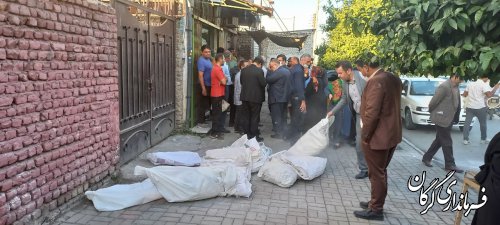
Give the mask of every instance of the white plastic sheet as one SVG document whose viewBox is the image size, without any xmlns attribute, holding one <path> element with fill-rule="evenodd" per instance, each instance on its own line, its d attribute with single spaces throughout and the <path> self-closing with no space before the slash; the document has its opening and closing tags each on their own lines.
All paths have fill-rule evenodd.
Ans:
<svg viewBox="0 0 500 225">
<path fill-rule="evenodd" d="M 248 168 L 244 167 L 235 167 L 237 175 L 236 185 L 226 191 L 228 196 L 249 197 L 251 196 L 252 192 L 252 185 L 250 182 L 250 178 L 251 174 L 249 172 Z"/>
<path fill-rule="evenodd" d="M 258 172 L 259 170 L 264 164 L 270 156 L 272 153 L 272 149 L 271 149 L 264 145 L 264 143 L 260 143 L 259 148 L 259 150 L 253 150 L 252 153 L 252 173 Z"/>
<path fill-rule="evenodd" d="M 323 174 L 325 170 L 326 166 L 327 160 L 326 158 L 310 156 L 299 156 L 285 153 L 280 155 L 281 160 L 286 163 L 292 166 L 292 167 L 299 177 L 305 180 L 311 180 Z"/>
<path fill-rule="evenodd" d="M 156 188 L 153 183 L 150 179 L 147 179 L 142 182 L 133 184 L 121 184 L 112 186 L 107 188 L 103 188 L 95 191 L 89 191 L 85 192 L 86 197 L 93 202 L 95 208 L 99 211 L 112 211 L 124 209 L 133 206 L 143 204 L 162 198 L 162 196 Z"/>
<path fill-rule="evenodd" d="M 136 175 L 146 175 L 149 177 L 163 197 L 169 202 L 179 202 L 199 200 L 220 196 L 226 196 L 228 191 L 234 188 L 237 182 L 237 173 L 235 168 L 227 166 L 215 167 L 177 167 L 159 166 L 151 168 L 147 168 L 136 166 L 134 173 Z"/>
<path fill-rule="evenodd" d="M 249 140 L 247 139 L 247 135 L 243 135 L 230 146 L 230 148 L 247 148 L 250 153 L 251 157 L 252 164 L 251 173 L 258 172 L 261 167 L 269 157 L 272 153 L 272 149 L 269 148 L 262 143 L 257 142 L 256 138 L 253 138 Z"/>
<path fill-rule="evenodd" d="M 148 152 L 147 157 L 152 164 L 156 165 L 160 165 L 181 166 L 199 166 L 201 162 L 201 158 L 198 153 L 194 152 L 184 151 L 179 151 L 177 152 L 159 152 L 149 153 Z"/>
<path fill-rule="evenodd" d="M 328 146 L 329 140 L 328 134 L 330 125 L 334 122 L 334 117 L 332 117 L 323 119 L 305 133 L 288 151 L 289 153 L 297 155 L 303 155 L 314 156 L 320 153 Z"/>
<path fill-rule="evenodd" d="M 227 148 L 208 150 L 205 155 L 204 159 L 209 160 L 232 160 L 236 166 L 249 167 L 251 167 L 252 163 L 252 158 L 250 150 L 244 147 L 227 147 Z"/>
<path fill-rule="evenodd" d="M 258 177 L 259 177 L 266 181 L 277 185 L 281 187 L 291 187 L 296 181 L 298 176 L 292 166 L 284 162 L 280 159 L 279 155 L 284 152 L 279 152 L 268 159 L 260 169 L 258 173 Z"/>
</svg>

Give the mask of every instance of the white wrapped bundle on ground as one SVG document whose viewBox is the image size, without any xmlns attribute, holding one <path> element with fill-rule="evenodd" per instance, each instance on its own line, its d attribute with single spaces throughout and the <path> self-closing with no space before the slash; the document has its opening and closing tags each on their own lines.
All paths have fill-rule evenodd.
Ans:
<svg viewBox="0 0 500 225">
<path fill-rule="evenodd" d="M 250 178 L 251 174 L 249 172 L 248 168 L 244 167 L 235 167 L 235 168 L 237 175 L 236 185 L 234 187 L 230 188 L 226 191 L 228 196 L 249 197 L 251 196 L 252 192 L 252 185 L 250 182 Z"/>
<path fill-rule="evenodd" d="M 248 141 L 247 136 L 245 133 L 244 135 L 242 135 L 239 139 L 234 142 L 233 143 L 230 147 L 245 147 L 246 142 Z"/>
<path fill-rule="evenodd" d="M 261 167 L 264 163 L 269 157 L 272 153 L 272 149 L 269 148 L 262 143 L 257 142 L 256 138 L 253 138 L 249 140 L 247 139 L 247 135 L 245 134 L 237 140 L 231 145 L 232 149 L 234 147 L 244 147 L 248 149 L 250 151 L 252 160 L 252 173 L 257 172 L 258 172 Z"/>
<path fill-rule="evenodd" d="M 290 154 L 286 152 L 280 155 L 280 159 L 284 162 L 292 166 L 292 167 L 299 177 L 305 180 L 311 180 L 323 174 L 325 170 L 327 162 L 326 158 L 310 156 L 302 156 Z"/>
<path fill-rule="evenodd" d="M 107 188 L 103 188 L 95 191 L 89 191 L 85 192 L 86 197 L 93 202 L 95 208 L 99 211 L 112 211 L 124 209 L 133 206 L 143 204 L 162 198 L 162 196 L 153 183 L 150 179 L 147 179 L 142 182 L 131 184 L 121 184 L 112 186 Z"/>
<path fill-rule="evenodd" d="M 232 189 L 236 185 L 237 179 L 237 173 L 234 167 L 227 166 L 215 167 L 177 167 L 159 166 L 151 168 L 147 168 L 136 166 L 134 173 L 136 175 L 147 175 L 151 180 L 164 198 L 169 202 L 179 202 L 199 200 L 210 198 L 218 196 L 223 196 L 227 195 L 227 191 Z"/>
<path fill-rule="evenodd" d="M 282 151 L 271 156 L 264 164 L 260 169 L 258 173 L 258 177 L 259 177 L 266 181 L 277 185 L 281 187 L 289 187 L 293 185 L 297 179 L 297 174 L 291 165 L 284 162 L 280 159 L 279 155 L 283 153 Z"/>
<path fill-rule="evenodd" d="M 317 155 L 323 151 L 328 145 L 329 141 L 328 132 L 329 134 L 329 128 L 334 121 L 334 117 L 332 117 L 323 119 L 305 133 L 288 151 L 289 153 L 297 155 L 305 155 L 312 156 Z"/>
<path fill-rule="evenodd" d="M 160 165 L 181 166 L 199 166 L 201 162 L 201 158 L 198 153 L 194 152 L 184 151 L 179 151 L 177 152 L 159 152 L 149 153 L 148 152 L 147 157 L 152 164 L 156 165 Z"/>
<path fill-rule="evenodd" d="M 250 150 L 244 147 L 228 147 L 226 148 L 210 150 L 206 151 L 206 155 L 204 157 L 205 160 L 232 160 L 236 166 L 249 167 L 251 167 L 252 161 L 251 153 Z"/>
<path fill-rule="evenodd" d="M 264 143 L 260 143 L 259 146 L 259 150 L 254 150 L 252 147 L 252 168 L 251 172 L 253 173 L 258 172 L 270 156 L 272 153 L 272 149 L 271 149 L 264 145 Z"/>
</svg>

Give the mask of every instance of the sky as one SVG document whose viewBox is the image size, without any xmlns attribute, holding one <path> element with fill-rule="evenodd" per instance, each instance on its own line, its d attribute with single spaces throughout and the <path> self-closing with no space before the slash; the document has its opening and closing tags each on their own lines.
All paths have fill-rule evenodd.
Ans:
<svg viewBox="0 0 500 225">
<path fill-rule="evenodd" d="M 274 4 L 273 6 L 275 10 L 274 16 L 271 18 L 267 16 L 262 16 L 262 24 L 265 28 L 266 31 L 286 31 L 283 25 L 279 26 L 278 22 L 279 20 L 277 15 L 279 15 L 289 31 L 294 29 L 296 30 L 313 29 L 313 15 L 317 9 L 317 0 L 274 0 Z M 319 26 L 320 25 L 325 23 L 327 15 L 322 8 L 327 2 L 327 0 L 319 0 L 319 6 L 318 28 L 320 32 L 317 34 L 316 45 L 322 42 L 323 39 L 326 39 L 326 33 L 323 32 Z M 264 7 L 268 5 L 267 0 L 262 0 Z M 259 4 L 261 0 L 254 0 L 255 3 Z"/>
</svg>

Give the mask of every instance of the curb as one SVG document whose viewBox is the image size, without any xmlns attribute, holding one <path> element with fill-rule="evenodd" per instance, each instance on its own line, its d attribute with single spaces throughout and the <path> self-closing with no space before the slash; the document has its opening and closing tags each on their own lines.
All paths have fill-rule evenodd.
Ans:
<svg viewBox="0 0 500 225">
<path fill-rule="evenodd" d="M 426 151 L 423 150 L 414 145 L 414 144 L 404 137 L 402 137 L 403 142 L 404 142 L 410 146 L 410 147 L 418 152 L 423 156 L 424 155 Z M 434 164 L 437 164 L 444 172 L 444 161 L 434 158 L 433 160 Z M 461 174 L 455 173 L 454 175 L 459 181 L 463 183 L 466 170 L 463 174 Z"/>
</svg>

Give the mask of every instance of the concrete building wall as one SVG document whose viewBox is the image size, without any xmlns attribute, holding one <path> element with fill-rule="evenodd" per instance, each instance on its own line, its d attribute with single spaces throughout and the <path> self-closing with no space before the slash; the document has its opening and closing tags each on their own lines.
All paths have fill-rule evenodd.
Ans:
<svg viewBox="0 0 500 225">
<path fill-rule="evenodd" d="M 65 203 L 79 196 L 114 172 L 118 161 L 119 131 L 119 116 L 117 56 L 117 21 L 114 9 L 97 1 L 83 0 L 27 0 L 10 1 L 0 0 L 0 182 L 0 224 L 29 224 Z"/>
<path fill-rule="evenodd" d="M 273 43 L 270 39 L 266 38 L 262 43 L 262 47 L 263 53 L 262 53 L 266 58 L 268 60 L 275 57 L 280 54 L 285 54 L 287 57 L 294 56 L 300 57 L 301 55 L 306 53 L 312 56 L 314 51 L 313 46 L 313 38 L 314 30 L 299 30 L 301 31 L 277 32 L 273 32 L 271 33 L 279 36 L 294 37 L 301 37 L 307 35 L 309 35 L 304 43 L 303 47 L 299 52 L 298 48 L 293 48 L 283 47 Z"/>
</svg>

